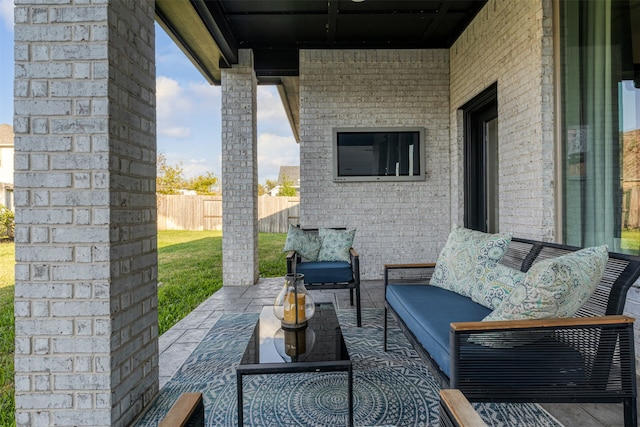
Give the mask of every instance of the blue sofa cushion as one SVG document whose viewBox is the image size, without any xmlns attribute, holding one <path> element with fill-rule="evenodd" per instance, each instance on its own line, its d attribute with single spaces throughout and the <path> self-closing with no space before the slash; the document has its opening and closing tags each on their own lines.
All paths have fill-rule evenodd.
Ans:
<svg viewBox="0 0 640 427">
<path fill-rule="evenodd" d="M 353 279 L 353 275 L 351 266 L 348 262 L 338 261 L 317 261 L 315 262 L 305 262 L 299 263 L 296 267 L 296 272 L 304 274 L 304 283 L 334 283 L 347 282 Z"/>
<path fill-rule="evenodd" d="M 419 342 L 431 356 L 443 372 L 448 376 L 450 375 L 450 351 L 449 340 L 450 322 L 480 321 L 492 311 L 488 308 L 474 302 L 471 298 L 437 287 L 429 285 L 397 285 L 389 284 L 386 290 L 386 300 L 415 336 Z"/>
</svg>

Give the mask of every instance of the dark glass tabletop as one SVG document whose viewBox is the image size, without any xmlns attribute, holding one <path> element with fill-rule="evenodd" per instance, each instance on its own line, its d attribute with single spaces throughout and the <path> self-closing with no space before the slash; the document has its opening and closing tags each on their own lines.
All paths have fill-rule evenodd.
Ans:
<svg viewBox="0 0 640 427">
<path fill-rule="evenodd" d="M 317 303 L 314 316 L 308 322 L 308 326 L 303 329 L 291 330 L 281 328 L 281 321 L 274 316 L 272 306 L 267 306 L 263 308 L 240 365 L 285 364 L 350 361 L 348 353 L 333 304 L 329 303 Z"/>
</svg>

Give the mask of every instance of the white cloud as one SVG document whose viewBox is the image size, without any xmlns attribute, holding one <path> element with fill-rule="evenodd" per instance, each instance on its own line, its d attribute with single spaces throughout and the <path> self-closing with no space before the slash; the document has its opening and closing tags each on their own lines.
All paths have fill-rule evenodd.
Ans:
<svg viewBox="0 0 640 427">
<path fill-rule="evenodd" d="M 275 87 L 271 86 L 259 86 L 258 89 L 258 120 L 263 121 L 282 121 L 287 122 L 287 117 L 281 100 Z"/>
<path fill-rule="evenodd" d="M 176 126 L 172 127 L 166 126 L 158 126 L 158 134 L 161 136 L 165 136 L 170 138 L 181 139 L 185 139 L 191 137 L 191 129 L 188 127 L 184 127 Z"/>
<path fill-rule="evenodd" d="M 280 167 L 283 166 L 296 166 L 300 164 L 299 151 L 299 147 L 292 135 L 285 137 L 267 133 L 259 134 L 258 141 L 258 155 L 259 173 L 261 182 L 265 181 L 268 179 L 273 180 L 277 179 Z"/>
<path fill-rule="evenodd" d="M 11 31 L 13 31 L 14 23 L 14 0 L 0 0 L 0 20 L 3 21 L 7 28 Z"/>
</svg>

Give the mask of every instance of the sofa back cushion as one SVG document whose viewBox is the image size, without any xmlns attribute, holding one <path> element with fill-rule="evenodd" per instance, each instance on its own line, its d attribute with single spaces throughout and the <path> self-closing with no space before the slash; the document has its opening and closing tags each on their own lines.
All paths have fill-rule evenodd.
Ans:
<svg viewBox="0 0 640 427">
<path fill-rule="evenodd" d="M 484 266 L 495 265 L 501 261 L 509 245 L 512 235 L 507 233 L 490 234 L 468 229 L 454 225 L 445 245 L 438 257 L 435 269 L 430 284 L 452 291 L 464 296 L 471 297 L 473 288 L 476 282 L 475 275 L 476 268 L 484 268 Z"/>
<path fill-rule="evenodd" d="M 591 296 L 602 278 L 608 259 L 607 245 L 597 247 L 587 248 L 561 256 L 541 261 L 533 265 L 526 274 L 523 285 L 516 287 L 506 299 L 488 316 L 483 320 L 487 321 L 498 320 L 514 320 L 565 317 L 572 317 Z"/>
</svg>

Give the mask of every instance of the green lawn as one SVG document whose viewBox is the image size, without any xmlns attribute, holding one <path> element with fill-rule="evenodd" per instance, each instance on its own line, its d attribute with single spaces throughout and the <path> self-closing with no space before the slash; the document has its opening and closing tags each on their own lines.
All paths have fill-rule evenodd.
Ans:
<svg viewBox="0 0 640 427">
<path fill-rule="evenodd" d="M 165 231 L 159 233 L 158 244 L 158 280 L 159 284 L 158 293 L 159 334 L 163 333 L 176 323 L 222 286 L 222 237 L 219 231 L 194 232 L 184 231 Z M 262 277 L 277 277 L 286 274 L 285 254 L 282 250 L 287 234 L 277 234 L 259 233 L 259 268 Z"/>
<path fill-rule="evenodd" d="M 14 309 L 13 305 L 14 285 L 15 281 L 14 276 L 15 245 L 12 243 L 2 242 L 0 245 L 0 426 L 15 426 L 14 413 L 14 380 L 13 376 L 14 368 Z"/>
<path fill-rule="evenodd" d="M 158 237 L 158 262 L 159 266 L 158 313 L 160 334 L 166 331 L 222 286 L 222 236 L 220 231 L 193 232 L 187 231 L 160 231 Z M 15 247 L 13 243 L 0 243 L 0 426 L 15 426 L 14 413 L 13 375 L 14 331 L 14 315 L 13 304 Z M 259 266 L 262 277 L 283 276 L 286 272 L 285 255 L 282 251 L 287 234 L 275 234 L 259 233 Z"/>
</svg>

